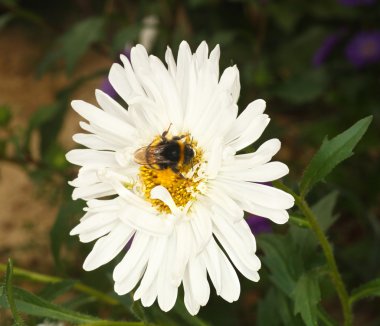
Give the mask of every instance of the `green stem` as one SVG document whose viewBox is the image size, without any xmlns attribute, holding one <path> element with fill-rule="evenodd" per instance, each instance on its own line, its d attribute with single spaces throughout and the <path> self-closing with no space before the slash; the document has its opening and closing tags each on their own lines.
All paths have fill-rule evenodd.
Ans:
<svg viewBox="0 0 380 326">
<path fill-rule="evenodd" d="M 274 184 L 279 188 L 287 192 L 293 196 L 298 207 L 302 212 L 310 224 L 310 227 L 313 231 L 318 239 L 321 246 L 327 262 L 330 271 L 330 275 L 341 304 L 343 313 L 344 321 L 344 326 L 351 326 L 353 322 L 352 309 L 347 290 L 338 269 L 336 261 L 333 252 L 332 248 L 326 236 L 321 228 L 315 215 L 307 203 L 304 198 L 298 195 L 279 181 Z"/>
<path fill-rule="evenodd" d="M 58 283 L 64 281 L 64 279 L 57 277 L 42 274 L 29 271 L 24 269 L 18 268 L 13 268 L 13 276 L 21 277 L 28 280 L 37 282 L 42 283 Z M 112 305 L 117 305 L 120 303 L 112 297 L 84 284 L 80 282 L 76 282 L 73 286 L 74 289 L 78 291 L 89 295 L 105 303 Z M 0 264 L 0 271 L 6 271 L 7 267 L 5 264 Z"/>
</svg>

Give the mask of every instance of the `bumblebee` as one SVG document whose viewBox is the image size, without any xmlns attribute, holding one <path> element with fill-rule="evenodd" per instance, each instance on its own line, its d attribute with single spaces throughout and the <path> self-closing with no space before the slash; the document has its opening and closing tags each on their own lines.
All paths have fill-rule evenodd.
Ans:
<svg viewBox="0 0 380 326">
<path fill-rule="evenodd" d="M 191 163 L 195 155 L 195 152 L 190 143 L 183 140 L 187 135 L 175 136 L 170 139 L 166 138 L 170 127 L 161 134 L 161 139 L 156 140 L 147 146 L 139 149 L 134 153 L 134 158 L 135 162 L 142 165 L 146 165 L 153 169 L 161 170 L 170 169 L 175 173 L 183 177 L 179 170 L 180 167 Z"/>
</svg>

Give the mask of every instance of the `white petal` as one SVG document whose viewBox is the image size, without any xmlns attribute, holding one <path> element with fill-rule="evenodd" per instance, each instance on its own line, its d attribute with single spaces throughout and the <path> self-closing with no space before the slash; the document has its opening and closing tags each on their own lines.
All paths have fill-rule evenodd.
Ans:
<svg viewBox="0 0 380 326">
<path fill-rule="evenodd" d="M 240 283 L 237 275 L 233 267 L 221 249 L 217 245 L 217 249 L 219 253 L 219 258 L 221 273 L 221 281 L 222 287 L 220 292 L 220 296 L 224 299 L 229 302 L 234 302 L 239 298 L 240 294 Z"/>
<path fill-rule="evenodd" d="M 165 60 L 168 66 L 168 70 L 172 77 L 173 78 L 175 78 L 176 74 L 176 70 L 177 70 L 175 61 L 173 56 L 172 51 L 168 46 L 167 49 L 165 53 Z"/>
<path fill-rule="evenodd" d="M 114 289 L 117 294 L 123 295 L 129 292 L 136 286 L 138 282 L 141 278 L 145 270 L 149 255 L 152 248 L 148 245 L 150 238 L 137 232 L 130 248 L 125 256 L 119 264 L 118 264 L 114 270 L 113 277 L 115 281 Z"/>
<path fill-rule="evenodd" d="M 280 150 L 281 144 L 278 139 L 271 139 L 262 144 L 255 152 L 246 154 L 240 154 L 235 156 L 233 160 L 224 161 L 225 165 L 221 167 L 221 171 L 240 171 L 246 169 L 255 167 L 266 163 L 270 161 L 275 154 Z"/>
<path fill-rule="evenodd" d="M 156 236 L 166 236 L 172 233 L 174 225 L 172 221 L 165 217 L 158 215 L 151 214 L 145 210 L 139 208 L 131 205 L 129 205 L 120 212 L 120 219 L 126 224 L 135 229 L 144 233 Z"/>
<path fill-rule="evenodd" d="M 112 143 L 105 140 L 97 135 L 91 134 L 78 133 L 73 136 L 73 140 L 77 143 L 85 146 L 91 149 L 100 150 L 114 150 L 114 151 L 120 148 L 117 144 Z"/>
<path fill-rule="evenodd" d="M 114 167 L 118 166 L 118 165 L 115 159 L 115 153 L 107 151 L 100 151 L 89 149 L 76 149 L 69 151 L 66 155 L 66 159 L 71 163 L 77 165 L 89 167 L 89 166 L 94 167 Z"/>
<path fill-rule="evenodd" d="M 72 197 L 74 200 L 81 199 L 87 200 L 97 198 L 113 195 L 115 194 L 115 190 L 108 184 L 102 183 L 96 183 L 96 184 L 75 188 L 72 194 Z"/>
<path fill-rule="evenodd" d="M 132 229 L 126 226 L 119 222 L 119 225 L 115 228 L 106 236 L 98 240 L 95 244 L 92 250 L 84 262 L 83 267 L 86 271 L 90 271 L 95 269 L 107 263 L 113 259 L 125 246 L 133 234 L 134 232 Z"/>
<path fill-rule="evenodd" d="M 168 240 L 167 251 L 162 262 L 159 272 L 158 279 L 158 302 L 159 306 L 162 310 L 166 312 L 170 310 L 174 305 L 176 301 L 178 290 L 178 285 L 175 285 L 172 281 L 172 276 L 175 262 L 174 261 L 176 242 L 176 235 L 174 232 Z"/>
<path fill-rule="evenodd" d="M 282 224 L 286 223 L 289 219 L 289 215 L 287 211 L 284 209 L 275 209 L 261 206 L 256 204 L 251 201 L 244 201 L 240 202 L 240 204 L 243 209 L 248 212 L 255 215 L 267 218 L 278 224 Z"/>
<path fill-rule="evenodd" d="M 85 118 L 91 123 L 105 130 L 110 133 L 128 141 L 135 139 L 136 136 L 134 127 L 123 121 L 109 114 L 86 102 L 77 100 L 71 102 L 73 109 L 79 114 Z"/>
<path fill-rule="evenodd" d="M 226 251 L 234 264 L 245 277 L 256 282 L 259 280 L 259 276 L 257 272 L 260 269 L 261 265 L 260 261 L 255 254 L 252 247 L 245 247 L 246 242 L 242 241 L 241 233 L 237 232 L 237 225 L 232 225 L 228 223 L 226 218 L 224 218 L 223 213 L 216 211 L 216 214 L 213 219 L 216 226 L 214 233 L 223 247 Z"/>
<path fill-rule="evenodd" d="M 120 104 L 107 94 L 102 91 L 97 89 L 95 92 L 96 98 L 96 99 L 98 103 L 104 111 L 121 120 L 129 124 L 130 125 L 132 125 L 132 122 L 128 114 L 128 111 L 120 105 Z"/>
<path fill-rule="evenodd" d="M 221 287 L 222 287 L 221 278 L 221 271 L 219 259 L 219 254 L 217 246 L 214 239 L 212 238 L 209 242 L 205 250 L 201 253 L 204 263 L 206 267 L 211 280 L 213 283 L 217 294 L 220 295 Z"/>
<path fill-rule="evenodd" d="M 242 208 L 230 197 L 226 194 L 223 190 L 219 189 L 218 185 L 215 186 L 210 183 L 210 191 L 206 195 L 213 201 L 213 205 L 218 205 L 220 209 L 223 209 L 226 213 L 226 215 L 230 218 L 232 222 L 236 222 L 242 220 L 244 216 L 244 212 Z"/>
<path fill-rule="evenodd" d="M 145 96 L 146 95 L 140 84 L 137 79 L 132 67 L 130 60 L 125 56 L 121 54 L 120 58 L 124 66 L 125 72 L 126 72 L 126 76 L 130 86 L 134 93 L 141 96 Z"/>
<path fill-rule="evenodd" d="M 186 222 L 177 224 L 175 229 L 177 234 L 177 239 L 176 254 L 174 260 L 175 261 L 172 279 L 173 283 L 177 286 L 179 286 L 183 278 L 185 272 L 186 266 L 193 252 L 193 244 L 194 240 L 190 223 Z"/>
<path fill-rule="evenodd" d="M 118 217 L 116 212 L 112 213 L 108 212 L 107 213 L 103 213 L 95 214 L 85 219 L 72 230 L 71 229 L 70 235 L 76 235 L 82 233 L 87 233 L 93 231 L 106 225 L 111 223 L 117 219 Z"/>
<path fill-rule="evenodd" d="M 206 268 L 203 261 L 201 260 L 199 256 L 195 256 L 194 258 L 189 261 L 188 269 L 191 292 L 193 296 L 195 301 L 202 306 L 206 305 L 208 301 L 210 294 L 210 288 L 208 283 L 207 278 Z"/>
<path fill-rule="evenodd" d="M 88 243 L 94 241 L 94 240 L 104 236 L 110 232 L 110 231 L 115 229 L 119 223 L 120 222 L 116 220 L 113 222 L 105 225 L 93 231 L 89 232 L 81 233 L 79 236 L 79 240 L 83 243 Z"/>
<path fill-rule="evenodd" d="M 212 237 L 212 225 L 210 217 L 210 213 L 209 208 L 205 208 L 199 202 L 195 213 L 190 220 L 191 225 L 196 242 L 195 253 L 197 255 L 204 250 L 208 243 Z"/>
<path fill-rule="evenodd" d="M 250 122 L 246 130 L 244 130 L 236 140 L 231 141 L 228 145 L 232 147 L 237 151 L 242 149 L 255 142 L 261 135 L 270 121 L 270 119 L 267 115 L 263 114 L 256 117 Z"/>
<path fill-rule="evenodd" d="M 152 246 L 153 250 L 150 251 L 150 256 L 148 261 L 148 265 L 139 287 L 137 289 L 134 294 L 134 300 L 137 300 L 145 296 L 147 292 L 150 292 L 150 289 L 154 283 L 155 284 L 157 278 L 158 272 L 165 254 L 167 245 L 167 237 L 157 237 L 152 239 Z"/>
<path fill-rule="evenodd" d="M 243 201 L 244 200 L 251 201 L 256 204 L 264 207 L 268 207 L 274 209 L 288 209 L 294 206 L 294 198 L 289 194 L 283 191 L 273 187 L 262 184 L 248 182 L 229 180 L 215 180 L 214 182 L 224 189 L 231 197 L 237 200 Z"/>
<path fill-rule="evenodd" d="M 150 244 L 151 237 L 145 235 L 138 231 L 133 238 L 131 246 L 121 261 L 115 268 L 113 272 L 113 278 L 115 282 L 122 282 L 125 278 L 131 279 L 130 274 L 136 269 L 136 265 L 141 261 L 147 252 L 149 253 L 152 248 Z"/>
<path fill-rule="evenodd" d="M 256 167 L 252 169 L 246 169 L 238 171 L 229 172 L 221 173 L 221 177 L 225 178 L 230 178 L 234 180 L 238 179 L 247 181 L 256 182 L 268 182 L 279 179 L 289 173 L 289 169 L 284 163 L 278 162 L 269 162 L 271 163 L 264 164 Z"/>
<path fill-rule="evenodd" d="M 266 104 L 264 100 L 259 99 L 250 103 L 246 108 L 239 116 L 226 136 L 226 141 L 228 142 L 237 138 L 243 132 L 247 129 L 251 122 L 256 117 L 260 115 L 264 112 Z"/>
<path fill-rule="evenodd" d="M 190 314 L 194 316 L 198 313 L 200 308 L 200 304 L 196 302 L 196 301 L 192 292 L 191 287 L 188 269 L 187 269 L 184 276 L 183 280 L 184 294 L 184 302 L 186 307 Z"/>
</svg>

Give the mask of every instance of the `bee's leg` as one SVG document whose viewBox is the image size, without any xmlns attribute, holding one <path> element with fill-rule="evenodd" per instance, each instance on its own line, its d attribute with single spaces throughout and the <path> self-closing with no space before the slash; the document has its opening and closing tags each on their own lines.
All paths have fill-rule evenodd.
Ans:
<svg viewBox="0 0 380 326">
<path fill-rule="evenodd" d="M 166 137 L 169 131 L 172 124 L 171 122 L 167 130 L 162 133 L 161 137 L 163 142 L 166 142 L 167 140 L 167 138 Z"/>
<path fill-rule="evenodd" d="M 186 135 L 183 135 L 179 136 L 174 136 L 172 139 L 176 141 L 176 140 L 180 140 L 186 137 Z"/>
<path fill-rule="evenodd" d="M 171 170 L 179 176 L 181 177 L 179 178 L 185 179 L 185 178 L 178 169 L 178 168 L 173 166 L 172 165 Z"/>
</svg>

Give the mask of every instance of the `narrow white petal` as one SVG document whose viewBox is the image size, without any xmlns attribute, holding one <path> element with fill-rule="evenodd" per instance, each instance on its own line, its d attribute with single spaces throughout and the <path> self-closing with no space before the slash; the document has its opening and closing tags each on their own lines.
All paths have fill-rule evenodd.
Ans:
<svg viewBox="0 0 380 326">
<path fill-rule="evenodd" d="M 233 171 L 221 173 L 221 178 L 229 178 L 235 180 L 239 179 L 242 180 L 254 182 L 268 182 L 279 179 L 289 173 L 289 169 L 284 163 L 278 162 L 271 162 L 258 166 L 252 169 L 248 169 L 237 171 Z"/>
<path fill-rule="evenodd" d="M 139 287 L 137 289 L 134 294 L 134 301 L 144 297 L 148 291 L 150 293 L 150 288 L 155 284 L 157 277 L 159 269 L 166 253 L 167 243 L 167 237 L 157 237 L 152 239 L 153 243 L 152 244 L 152 248 L 154 248 L 150 250 L 150 256 L 148 262 L 147 268 L 141 282 Z"/>
<path fill-rule="evenodd" d="M 190 223 L 187 222 L 183 223 L 177 224 L 175 229 L 177 234 L 177 239 L 176 254 L 174 260 L 175 261 L 173 273 L 172 280 L 175 285 L 179 286 L 183 278 L 185 272 L 186 266 L 190 258 L 193 253 L 193 245 L 194 239 L 191 228 Z"/>
<path fill-rule="evenodd" d="M 88 243 L 106 235 L 118 225 L 119 221 L 116 220 L 113 222 L 105 225 L 93 231 L 79 234 L 79 240 L 83 243 Z"/>
<path fill-rule="evenodd" d="M 139 82 L 136 77 L 129 59 L 125 56 L 121 54 L 120 58 L 124 66 L 125 72 L 126 72 L 126 76 L 130 86 L 134 93 L 141 96 L 145 96 L 146 95 Z"/>
<path fill-rule="evenodd" d="M 126 226 L 119 222 L 119 225 L 115 228 L 106 236 L 98 240 L 95 244 L 92 250 L 84 262 L 83 267 L 86 271 L 90 271 L 95 269 L 107 263 L 113 259 L 125 246 L 133 234 L 134 231 L 130 228 Z"/>
<path fill-rule="evenodd" d="M 121 261 L 115 268 L 113 272 L 113 278 L 115 282 L 122 282 L 125 278 L 131 279 L 130 274 L 136 269 L 137 263 L 138 265 L 147 251 L 149 254 L 152 247 L 149 242 L 151 241 L 151 237 L 145 235 L 138 231 L 133 238 L 131 246 Z"/>
<path fill-rule="evenodd" d="M 256 117 L 264 112 L 266 105 L 264 100 L 259 99 L 250 103 L 246 108 L 239 116 L 233 125 L 231 129 L 225 138 L 227 142 L 237 138 L 243 132 L 248 128 L 252 120 Z"/>
<path fill-rule="evenodd" d="M 66 158 L 70 163 L 81 166 L 102 167 L 113 167 L 118 165 L 115 159 L 115 153 L 108 151 L 100 151 L 89 149 L 75 149 L 70 151 L 66 154 Z"/>
<path fill-rule="evenodd" d="M 220 295 L 221 287 L 222 287 L 221 278 L 221 271 L 219 259 L 219 254 L 218 250 L 217 245 L 214 239 L 211 239 L 208 244 L 204 252 L 201 253 L 203 260 L 211 280 L 213 283 L 217 294 Z"/>
<path fill-rule="evenodd" d="M 237 139 L 230 142 L 229 146 L 233 147 L 237 151 L 242 149 L 255 142 L 262 134 L 269 123 L 271 119 L 267 115 L 263 114 L 256 117 L 251 121 L 247 128 Z"/>
<path fill-rule="evenodd" d="M 217 245 L 217 249 L 219 253 L 219 258 L 221 274 L 221 280 L 222 288 L 221 286 L 220 296 L 224 299 L 229 302 L 234 302 L 239 298 L 240 294 L 240 283 L 237 275 L 233 267 L 221 249 Z"/>
<path fill-rule="evenodd" d="M 73 140 L 77 143 L 85 146 L 91 149 L 100 150 L 112 150 L 114 151 L 120 148 L 118 145 L 107 141 L 97 135 L 91 134 L 78 133 L 73 136 Z"/>
<path fill-rule="evenodd" d="M 208 301 L 210 294 L 210 288 L 207 279 L 206 267 L 203 261 L 199 256 L 195 256 L 189 262 L 188 269 L 191 292 L 193 296 L 195 301 L 202 306 L 206 305 Z"/>
<path fill-rule="evenodd" d="M 168 70 L 172 77 L 173 78 L 175 78 L 176 74 L 176 64 L 173 55 L 172 51 L 168 46 L 167 49 L 165 53 L 165 60 L 168 66 Z"/>
<path fill-rule="evenodd" d="M 93 199 L 113 195 L 116 193 L 114 189 L 109 184 L 101 183 L 96 183 L 96 184 L 80 187 L 74 189 L 72 195 L 73 200 L 82 199 L 86 200 Z"/>
<path fill-rule="evenodd" d="M 109 212 L 105 213 L 95 214 L 84 220 L 73 229 L 71 230 L 70 235 L 76 235 L 82 233 L 90 232 L 102 227 L 115 221 L 118 217 L 116 212 L 112 213 Z"/>
<path fill-rule="evenodd" d="M 233 198 L 240 201 L 244 200 L 251 201 L 256 204 L 261 206 L 270 208 L 275 209 L 288 209 L 294 206 L 294 198 L 289 194 L 283 191 L 273 187 L 267 185 L 249 182 L 238 181 L 230 180 L 215 180 L 214 183 L 219 185 L 227 193 Z"/>
<path fill-rule="evenodd" d="M 132 125 L 132 122 L 129 116 L 128 111 L 124 108 L 116 101 L 107 94 L 102 91 L 97 89 L 95 92 L 97 102 L 104 111 L 121 120 L 129 124 L 130 125 Z"/>
<path fill-rule="evenodd" d="M 91 123 L 105 130 L 110 133 L 128 141 L 133 140 L 136 136 L 135 132 L 135 128 L 130 125 L 126 122 L 118 119 L 111 115 L 86 102 L 78 100 L 75 100 L 70 103 L 75 111 L 86 119 Z"/>
<path fill-rule="evenodd" d="M 184 302 L 186 307 L 190 314 L 194 316 L 198 313 L 200 308 L 200 304 L 196 302 L 196 301 L 192 292 L 189 274 L 188 269 L 187 269 L 184 276 L 183 280 L 184 294 Z"/>
<path fill-rule="evenodd" d="M 195 252 L 196 255 L 203 251 L 212 237 L 212 225 L 210 217 L 209 218 L 210 213 L 209 208 L 204 208 L 199 202 L 195 213 L 190 220 L 190 223 L 192 228 L 195 241 L 196 241 Z"/>
<path fill-rule="evenodd" d="M 108 78 L 112 86 L 120 96 L 126 103 L 129 103 L 130 98 L 131 98 L 135 95 L 132 88 L 129 83 L 127 76 L 123 67 L 119 64 L 115 63 L 116 64 L 113 64 L 110 70 Z"/>
<path fill-rule="evenodd" d="M 261 265 L 260 261 L 254 253 L 251 247 L 245 247 L 245 243 L 240 236 L 241 234 L 238 233 L 235 226 L 229 225 L 221 212 L 215 212 L 219 214 L 212 219 L 216 226 L 214 233 L 217 237 L 219 241 L 228 254 L 234 264 L 239 271 L 247 278 L 253 281 L 259 281 L 259 276 L 257 272 L 260 269 Z"/>
<path fill-rule="evenodd" d="M 120 213 L 120 219 L 127 225 L 137 230 L 151 235 L 158 236 L 166 236 L 172 233 L 174 225 L 172 221 L 165 217 L 152 214 L 146 211 L 131 205 L 127 205 Z"/>
<path fill-rule="evenodd" d="M 172 233 L 172 234 L 168 240 L 167 251 L 162 262 L 161 266 L 159 270 L 158 281 L 158 302 L 159 306 L 162 310 L 166 312 L 170 310 L 174 305 L 176 301 L 177 297 L 178 289 L 178 285 L 175 285 L 172 281 L 172 275 L 174 268 L 173 264 L 174 262 L 175 250 L 177 240 L 176 239 L 176 233 Z"/>
</svg>

